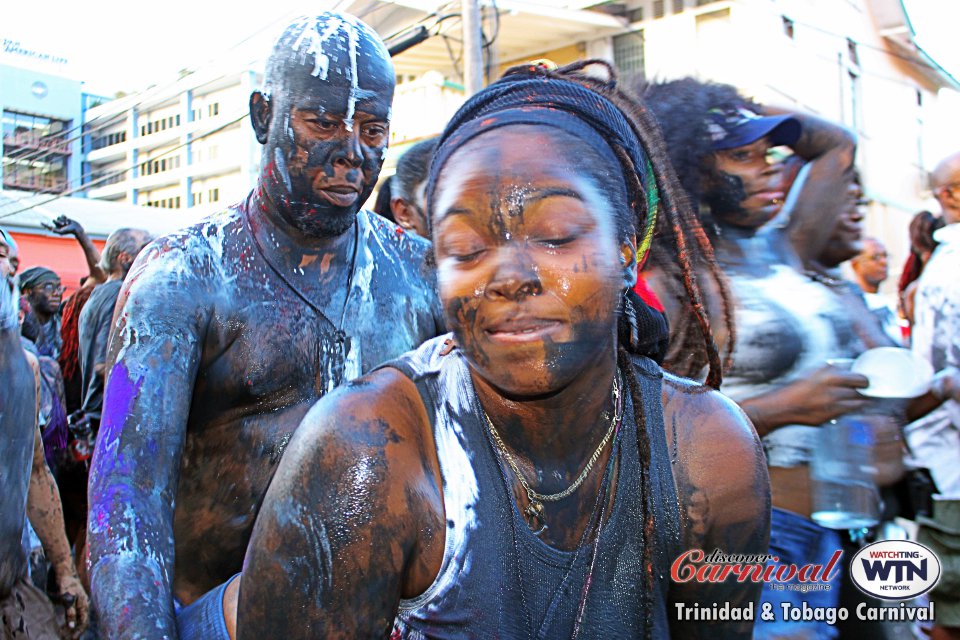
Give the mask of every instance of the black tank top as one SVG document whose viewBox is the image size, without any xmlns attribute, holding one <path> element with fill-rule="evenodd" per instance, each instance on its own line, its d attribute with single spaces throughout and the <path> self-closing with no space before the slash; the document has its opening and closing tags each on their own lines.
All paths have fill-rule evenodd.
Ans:
<svg viewBox="0 0 960 640">
<path fill-rule="evenodd" d="M 465 359 L 456 351 L 442 357 L 444 335 L 385 365 L 400 370 L 416 384 L 432 423 L 442 478 L 446 520 L 446 539 L 442 564 L 435 582 L 419 597 L 401 601 L 390 640 L 433 638 L 443 639 L 480 638 L 571 638 L 588 572 L 591 579 L 577 638 L 643 638 L 649 621 L 654 639 L 669 637 L 666 607 L 670 564 L 681 551 L 678 503 L 664 433 L 661 397 L 662 370 L 651 360 L 640 357 L 633 362 L 641 391 L 651 449 L 650 480 L 654 522 L 652 568 L 644 568 L 641 479 L 637 435 L 631 394 L 625 390 L 623 420 L 613 447 L 619 467 L 615 498 L 597 541 L 582 545 L 579 552 L 560 550 L 545 544 L 528 528 L 507 488 L 514 476 L 506 475 L 490 440 Z M 646 571 L 653 571 L 653 592 L 648 599 Z"/>
</svg>

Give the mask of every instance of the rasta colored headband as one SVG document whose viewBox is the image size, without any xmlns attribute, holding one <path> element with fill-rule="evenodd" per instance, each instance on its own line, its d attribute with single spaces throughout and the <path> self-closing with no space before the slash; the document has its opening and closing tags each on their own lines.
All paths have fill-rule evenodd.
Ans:
<svg viewBox="0 0 960 640">
<path fill-rule="evenodd" d="M 470 139 L 499 127 L 515 124 L 551 125 L 583 140 L 611 163 L 625 171 L 635 171 L 646 194 L 647 211 L 642 230 L 638 229 L 637 264 L 641 265 L 652 242 L 659 200 L 653 168 L 635 132 L 621 110 L 604 96 L 574 81 L 549 77 L 538 67 L 533 70 L 538 75 L 510 75 L 491 85 L 468 100 L 452 118 L 440 138 L 431 166 L 426 191 L 428 202 L 432 201 L 438 175 L 451 155 Z M 623 148 L 635 168 L 625 167 L 614 152 L 614 146 Z M 625 178 L 620 184 L 623 200 L 637 210 L 640 204 L 628 201 Z"/>
</svg>

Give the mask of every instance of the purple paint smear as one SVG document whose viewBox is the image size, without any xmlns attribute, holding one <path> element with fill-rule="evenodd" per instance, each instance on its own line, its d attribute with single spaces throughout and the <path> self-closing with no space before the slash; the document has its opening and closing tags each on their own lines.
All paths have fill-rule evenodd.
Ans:
<svg viewBox="0 0 960 640">
<path fill-rule="evenodd" d="M 143 380 L 142 374 L 135 382 L 130 381 L 128 369 L 122 360 L 114 366 L 109 377 L 104 394 L 104 403 L 99 435 L 99 440 L 108 443 L 118 438 L 127 416 L 130 412 L 135 398 L 139 393 Z"/>
</svg>

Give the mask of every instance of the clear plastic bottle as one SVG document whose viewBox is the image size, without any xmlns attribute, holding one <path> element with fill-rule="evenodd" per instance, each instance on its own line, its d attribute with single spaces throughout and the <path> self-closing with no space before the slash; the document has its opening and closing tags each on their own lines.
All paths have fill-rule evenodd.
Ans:
<svg viewBox="0 0 960 640">
<path fill-rule="evenodd" d="M 874 480 L 876 470 L 873 458 L 873 430 L 868 422 L 855 416 L 845 416 L 822 425 L 818 445 L 811 462 L 812 493 L 813 509 L 811 518 L 821 526 L 832 529 L 859 529 L 875 525 L 879 522 L 880 510 L 880 495 Z"/>
</svg>

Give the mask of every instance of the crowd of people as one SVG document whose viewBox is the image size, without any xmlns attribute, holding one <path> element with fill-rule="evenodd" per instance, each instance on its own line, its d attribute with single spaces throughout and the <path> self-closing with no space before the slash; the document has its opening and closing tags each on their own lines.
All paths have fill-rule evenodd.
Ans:
<svg viewBox="0 0 960 640">
<path fill-rule="evenodd" d="M 250 97 L 250 122 L 263 149 L 258 184 L 244 200 L 188 229 L 155 240 L 144 230 L 124 228 L 111 233 L 101 255 L 77 222 L 61 216 L 49 230 L 77 238 L 90 273 L 66 301 L 59 275 L 40 264 L 21 271 L 15 241 L 0 234 L 0 426 L 3 430 L 0 505 L 0 608 L 5 638 L 667 638 L 855 638 L 960 637 L 957 555 L 960 517 L 960 152 L 943 160 L 930 175 L 940 213 L 919 212 L 910 225 L 910 254 L 893 300 L 879 293 L 890 272 L 884 244 L 863 236 L 864 190 L 856 168 L 856 138 L 841 125 L 804 113 L 756 103 L 733 87 L 689 78 L 623 87 L 610 64 L 593 59 L 558 68 L 547 60 L 516 67 L 466 102 L 439 136 L 412 145 L 368 212 L 386 152 L 395 79 L 389 54 L 376 32 L 353 16 L 329 12 L 291 22 L 270 53 L 263 86 Z M 827 588 L 810 591 L 747 580 L 678 581 L 671 565 L 691 548 L 821 567 L 840 549 L 848 557 L 866 542 L 903 534 L 918 537 L 941 556 L 945 577 L 930 595 L 938 617 L 924 629 L 886 622 L 707 618 L 682 612 L 703 607 L 883 605 L 852 587 L 844 567 L 824 578 Z M 882 510 L 875 526 L 835 530 L 815 521 L 813 467 L 826 425 L 847 419 L 863 426 Z M 861 393 L 872 381 L 850 370 L 852 360 L 872 348 L 909 347 L 937 371 L 922 396 L 878 402 Z M 919 534 L 892 524 L 918 522 Z"/>
</svg>

